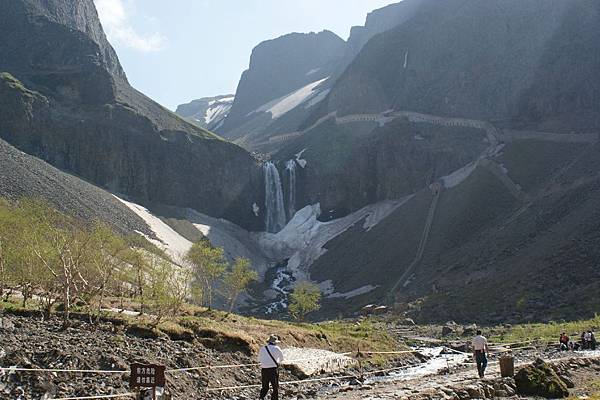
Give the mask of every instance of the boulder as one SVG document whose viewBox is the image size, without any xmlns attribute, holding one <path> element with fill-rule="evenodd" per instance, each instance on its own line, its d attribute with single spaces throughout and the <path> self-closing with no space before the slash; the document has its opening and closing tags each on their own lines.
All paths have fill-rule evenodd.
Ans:
<svg viewBox="0 0 600 400">
<path fill-rule="evenodd" d="M 451 326 L 445 325 L 446 326 L 442 327 L 442 331 L 441 332 L 442 336 L 447 336 L 453 333 L 454 331 L 454 330 Z"/>
<path fill-rule="evenodd" d="M 538 358 L 534 363 L 519 370 L 515 378 L 517 389 L 517 393 L 521 395 L 534 396 L 539 396 L 547 398 L 563 398 L 569 395 L 568 389 L 565 383 L 547 363 Z"/>
<path fill-rule="evenodd" d="M 476 333 L 477 329 L 477 325 L 475 324 L 470 324 L 472 325 L 467 325 L 463 327 L 463 336 L 474 336 Z"/>
</svg>

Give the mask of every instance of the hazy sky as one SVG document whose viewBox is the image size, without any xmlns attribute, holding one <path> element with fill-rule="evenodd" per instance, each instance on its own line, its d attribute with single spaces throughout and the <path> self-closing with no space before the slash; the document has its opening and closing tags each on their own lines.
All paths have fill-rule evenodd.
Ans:
<svg viewBox="0 0 600 400">
<path fill-rule="evenodd" d="M 117 52 L 132 85 L 168 108 L 173 109 L 179 104 L 201 97 L 235 92 L 240 75 L 247 68 L 251 51 L 259 42 L 293 32 L 307 32 L 328 29 L 347 40 L 351 25 L 363 25 L 367 12 L 400 0 L 126 0 L 94 0 L 107 35 Z"/>
</svg>

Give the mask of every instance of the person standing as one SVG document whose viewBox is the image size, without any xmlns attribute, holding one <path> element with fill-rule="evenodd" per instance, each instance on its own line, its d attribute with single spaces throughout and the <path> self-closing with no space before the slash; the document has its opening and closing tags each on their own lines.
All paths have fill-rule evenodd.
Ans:
<svg viewBox="0 0 600 400">
<path fill-rule="evenodd" d="M 570 338 L 564 333 L 565 332 L 561 333 L 559 340 L 560 346 L 560 350 L 562 351 L 566 351 L 570 348 L 569 347 Z"/>
<path fill-rule="evenodd" d="M 584 349 L 587 350 L 591 350 L 592 348 L 592 334 L 591 330 L 587 332 L 584 332 Z"/>
<path fill-rule="evenodd" d="M 477 366 L 478 373 L 480 378 L 484 377 L 486 366 L 487 368 L 487 358 L 489 354 L 487 339 L 483 336 L 481 330 L 477 330 L 476 335 L 472 340 L 473 352 L 474 356 Z"/>
<path fill-rule="evenodd" d="M 278 367 L 283 362 L 284 358 L 282 351 L 277 345 L 279 342 L 279 338 L 275 335 L 270 335 L 266 345 L 260 348 L 258 357 L 261 367 L 261 374 L 262 388 L 260 394 L 260 399 L 263 400 L 269 391 L 269 384 L 272 388 L 271 400 L 278 400 L 279 378 Z"/>
</svg>

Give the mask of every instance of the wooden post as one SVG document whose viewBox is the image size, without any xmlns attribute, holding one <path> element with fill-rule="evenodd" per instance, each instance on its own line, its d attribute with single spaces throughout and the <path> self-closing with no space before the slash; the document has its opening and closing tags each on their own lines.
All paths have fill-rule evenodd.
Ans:
<svg viewBox="0 0 600 400">
<path fill-rule="evenodd" d="M 364 376 L 362 362 L 362 354 L 360 351 L 360 345 L 358 345 L 358 347 L 357 356 L 359 364 L 360 380 L 362 382 L 364 382 Z"/>
<path fill-rule="evenodd" d="M 153 387 L 153 400 L 156 400 L 156 387 Z"/>
</svg>

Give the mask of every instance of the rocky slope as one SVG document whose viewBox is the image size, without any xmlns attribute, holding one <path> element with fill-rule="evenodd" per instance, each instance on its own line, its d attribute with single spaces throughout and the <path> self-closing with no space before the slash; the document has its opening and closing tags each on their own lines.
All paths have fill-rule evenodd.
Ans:
<svg viewBox="0 0 600 400">
<path fill-rule="evenodd" d="M 153 233 L 142 219 L 128 209 L 111 194 L 81 179 L 63 172 L 40 160 L 18 150 L 4 141 L 0 139 L 0 196 L 14 201 L 24 197 L 29 198 L 43 199 L 60 211 L 84 221 L 102 221 L 109 224 L 122 234 L 131 234 L 138 231 L 153 238 Z"/>
<path fill-rule="evenodd" d="M 224 120 L 228 115 L 235 97 L 231 94 L 212 97 L 206 97 L 192 101 L 188 103 L 179 105 L 176 110 L 176 114 L 201 127 L 211 130 L 216 130 L 221 126 Z"/>
<path fill-rule="evenodd" d="M 488 2 L 452 0 L 442 2 L 429 0 L 420 2 L 414 16 L 397 27 L 374 38 L 365 47 L 344 73 L 321 106 L 321 116 L 335 110 L 340 115 L 369 112 L 379 112 L 389 109 L 418 111 L 438 115 L 502 121 L 504 126 L 523 127 L 541 130 L 586 132 L 598 128 L 598 104 L 599 88 L 597 71 L 599 67 L 597 56 L 599 49 L 595 34 L 600 15 L 598 3 L 589 0 L 563 1 Z M 571 61 L 577 59 L 578 68 L 572 68 Z"/>
<path fill-rule="evenodd" d="M 269 112 L 270 102 L 280 99 L 312 83 L 321 81 L 331 75 L 344 53 L 345 45 L 343 40 L 330 31 L 323 31 L 318 33 L 310 33 L 306 34 L 294 33 L 261 43 L 253 49 L 250 59 L 249 69 L 243 72 L 236 93 L 236 97 L 228 117 L 218 132 L 228 138 L 235 139 L 243 135 L 242 124 L 247 126 L 259 117 L 265 120 L 253 122 L 263 128 L 269 124 L 275 112 Z"/>
<path fill-rule="evenodd" d="M 128 83 L 114 51 L 104 36 L 92 0 L 78 2 L 76 8 L 67 0 L 38 1 L 34 0 L 2 1 L 3 12 L 0 16 L 0 31 L 5 39 L 0 44 L 0 71 L 6 71 L 0 80 L 0 137 L 22 150 L 105 188 L 144 200 L 195 208 L 216 217 L 225 217 L 248 227 L 260 228 L 263 224 L 252 212 L 252 202 L 260 202 L 260 170 L 255 160 L 242 149 L 184 121 L 135 90 Z"/>
</svg>

